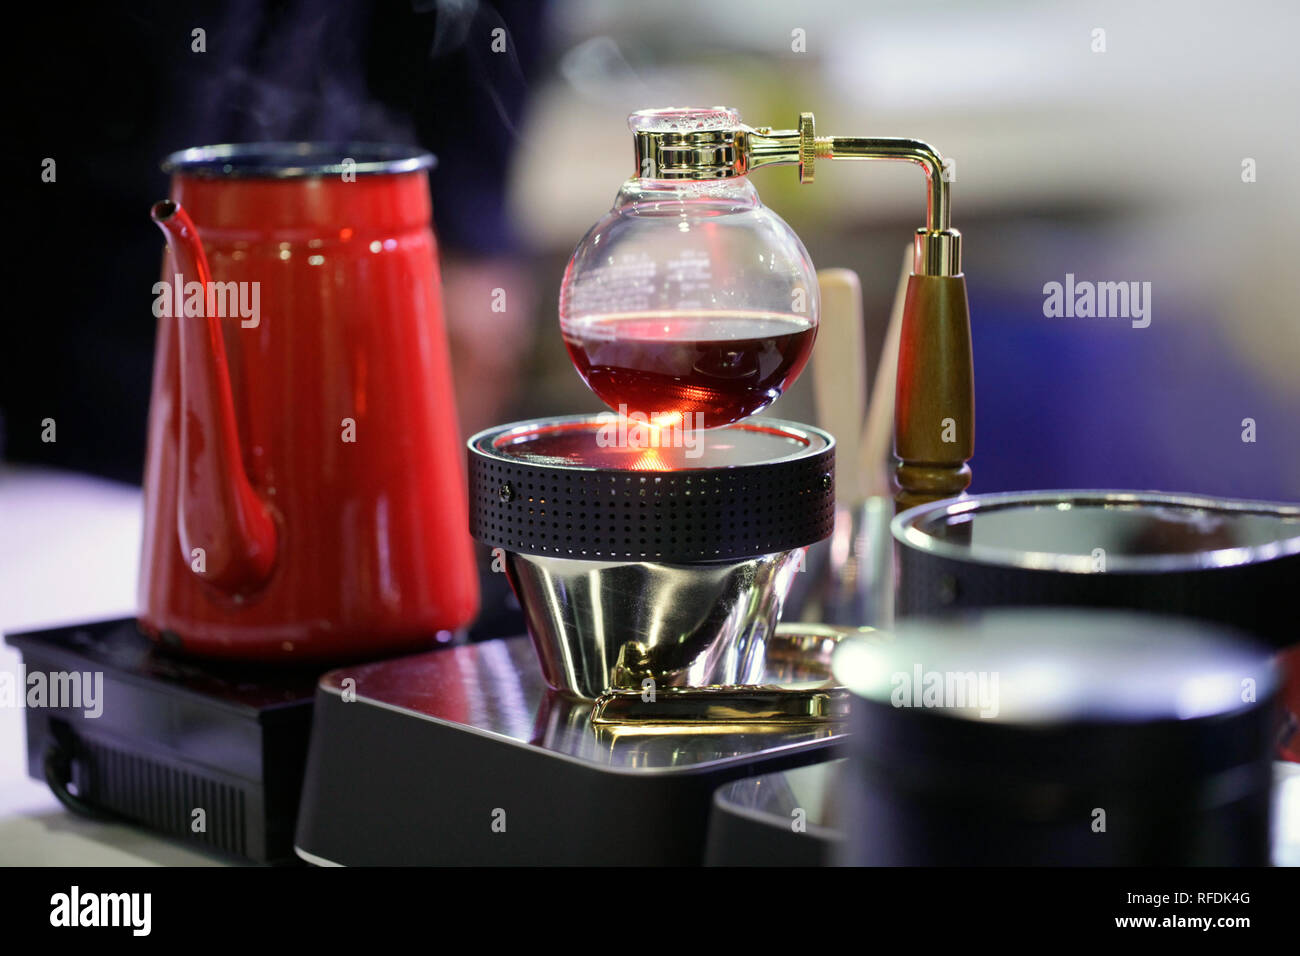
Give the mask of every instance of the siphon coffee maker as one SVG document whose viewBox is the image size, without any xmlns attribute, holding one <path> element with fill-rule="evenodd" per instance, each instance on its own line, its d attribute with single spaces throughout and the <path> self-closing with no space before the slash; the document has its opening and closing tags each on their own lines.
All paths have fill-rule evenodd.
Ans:
<svg viewBox="0 0 1300 956">
<path fill-rule="evenodd" d="M 320 681 L 296 842 L 298 855 L 315 863 L 698 863 L 714 789 L 732 779 L 827 759 L 845 731 L 846 695 L 831 680 L 828 661 L 840 637 L 868 629 L 777 622 L 804 548 L 830 535 L 834 518 L 834 436 L 813 426 L 750 416 L 771 404 L 802 370 L 814 345 L 819 313 L 816 273 L 798 236 L 761 202 L 748 176 L 765 165 L 794 165 L 809 184 L 819 160 L 898 160 L 920 165 L 926 177 L 927 217 L 916 235 L 900 345 L 895 426 L 897 501 L 902 507 L 959 493 L 969 484 L 973 442 L 973 395 L 969 328 L 959 234 L 953 228 L 940 154 L 922 142 L 905 139 L 816 136 L 811 112 L 790 131 L 746 126 L 730 108 L 671 108 L 632 114 L 635 166 L 611 210 L 580 242 L 565 271 L 559 302 L 560 331 L 578 372 L 611 412 L 510 423 L 480 432 L 468 441 L 470 533 L 498 559 L 524 609 L 529 635 L 333 671 Z"/>
</svg>

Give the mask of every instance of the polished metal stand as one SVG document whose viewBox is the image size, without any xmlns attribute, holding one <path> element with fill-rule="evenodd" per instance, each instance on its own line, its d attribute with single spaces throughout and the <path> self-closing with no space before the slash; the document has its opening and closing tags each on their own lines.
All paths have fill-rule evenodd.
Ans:
<svg viewBox="0 0 1300 956">
<path fill-rule="evenodd" d="M 596 726 L 590 719 L 592 704 L 562 697 L 547 689 L 528 638 L 509 638 L 334 671 L 321 678 L 295 845 L 297 855 L 311 863 L 349 865 L 432 864 L 465 865 L 692 865 L 703 861 L 710 807 L 715 789 L 729 781 L 828 759 L 843 736 L 843 724 L 822 722 L 754 733 L 736 725 L 697 730 Z"/>
</svg>

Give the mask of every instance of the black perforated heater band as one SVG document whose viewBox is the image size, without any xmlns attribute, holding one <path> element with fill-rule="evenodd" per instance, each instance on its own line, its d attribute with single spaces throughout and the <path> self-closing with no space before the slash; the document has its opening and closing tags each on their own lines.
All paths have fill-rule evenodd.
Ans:
<svg viewBox="0 0 1300 956">
<path fill-rule="evenodd" d="M 690 563 L 744 559 L 812 544 L 830 535 L 834 520 L 834 440 L 826 431 L 764 418 L 690 434 L 617 425 L 612 416 L 577 416 L 503 425 L 480 433 L 469 440 L 470 533 L 483 544 L 518 553 L 591 560 Z"/>
</svg>

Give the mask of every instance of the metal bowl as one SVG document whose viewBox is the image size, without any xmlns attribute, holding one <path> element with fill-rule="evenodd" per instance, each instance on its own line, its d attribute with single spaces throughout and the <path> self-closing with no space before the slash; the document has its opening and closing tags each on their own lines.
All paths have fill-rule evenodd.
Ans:
<svg viewBox="0 0 1300 956">
<path fill-rule="evenodd" d="M 1208 619 L 1240 627 L 1278 647 L 1295 643 L 1292 594 L 1300 566 L 1300 507 L 1287 504 L 1146 492 L 1084 490 L 1004 493 L 969 496 L 919 506 L 896 516 L 891 527 L 898 549 L 898 612 L 901 616 L 952 609 L 1023 605 L 1094 606 L 1161 612 Z"/>
<path fill-rule="evenodd" d="M 547 683 L 561 693 L 592 701 L 611 689 L 639 689 L 649 680 L 658 688 L 753 684 L 763 679 L 766 649 L 805 546 L 829 535 L 834 519 L 833 437 L 818 429 L 764 418 L 692 434 L 692 446 L 635 447 L 622 442 L 612 414 L 520 422 L 483 431 L 469 440 L 471 530 L 478 540 L 496 550 L 522 607 Z"/>
<path fill-rule="evenodd" d="M 592 701 L 610 689 L 640 689 L 647 680 L 662 688 L 760 682 L 765 668 L 765 649 L 797 566 L 798 551 L 786 551 L 733 562 L 680 565 L 645 562 L 616 563 L 507 553 L 504 566 L 521 605 L 548 685 L 563 693 Z"/>
</svg>

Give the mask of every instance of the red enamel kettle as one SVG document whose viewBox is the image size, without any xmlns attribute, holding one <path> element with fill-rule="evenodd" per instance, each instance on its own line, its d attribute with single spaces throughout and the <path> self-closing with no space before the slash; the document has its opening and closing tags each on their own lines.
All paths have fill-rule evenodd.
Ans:
<svg viewBox="0 0 1300 956">
<path fill-rule="evenodd" d="M 445 332 L 427 173 L 433 158 L 396 147 L 292 143 L 205 147 L 181 151 L 163 163 L 172 176 L 171 196 L 152 209 L 168 243 L 161 281 L 153 287 L 158 327 L 145 475 L 145 527 L 139 592 L 141 628 L 152 637 L 194 654 L 232 659 L 321 661 L 368 657 L 427 647 L 439 632 L 464 627 L 478 610 L 478 582 L 468 530 L 466 489 Z"/>
</svg>

